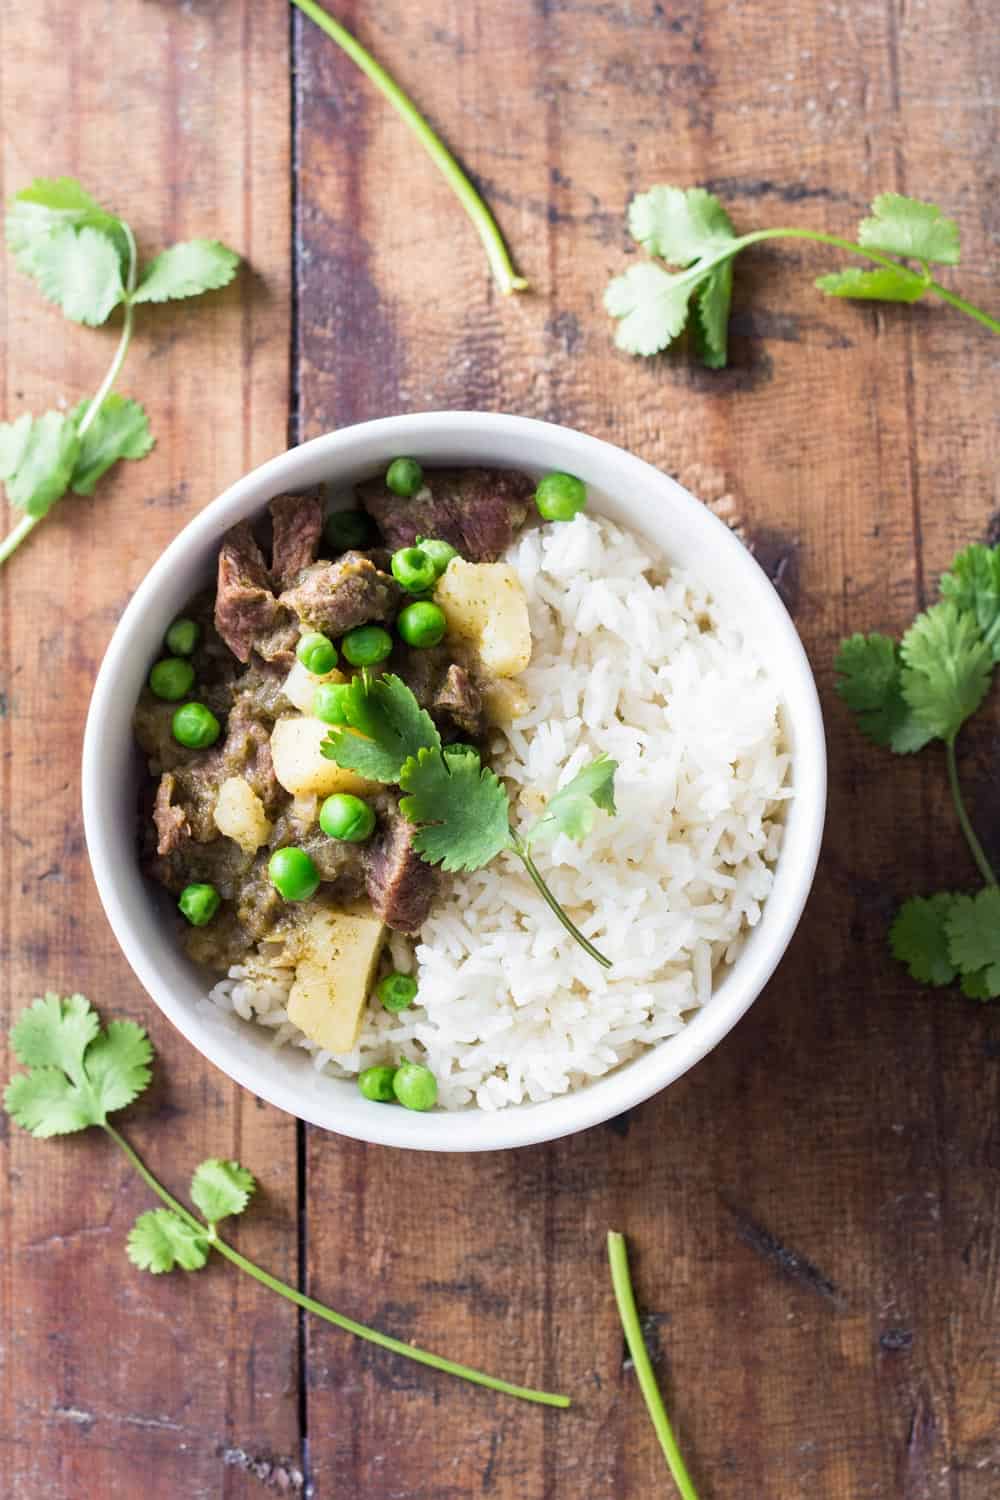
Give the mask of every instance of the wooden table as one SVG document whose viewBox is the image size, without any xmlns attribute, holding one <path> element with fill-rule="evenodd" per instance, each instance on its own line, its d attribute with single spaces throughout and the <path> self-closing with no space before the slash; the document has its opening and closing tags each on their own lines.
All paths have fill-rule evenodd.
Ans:
<svg viewBox="0 0 1000 1500">
<path fill-rule="evenodd" d="M 660 180 L 711 185 L 742 227 L 786 222 L 846 233 L 878 190 L 915 191 L 960 219 L 966 263 L 952 284 L 995 311 L 997 30 L 987 4 L 592 3 L 588 0 L 342 0 L 335 9 L 414 93 L 483 185 L 534 291 L 506 301 L 489 284 L 479 244 L 445 188 L 396 119 L 332 44 L 277 0 L 1 3 L 0 44 L 4 199 L 37 174 L 72 173 L 128 217 L 149 250 L 178 237 L 219 234 L 249 261 L 238 283 L 208 301 L 147 312 L 122 386 L 148 405 L 158 447 L 87 500 L 67 499 L 0 577 L 3 1000 L 12 1014 L 43 989 L 83 990 L 104 1010 L 148 1025 L 159 1054 L 156 1086 L 127 1118 L 132 1139 L 179 1191 L 202 1155 L 238 1155 L 261 1179 L 261 1200 L 234 1235 L 244 1252 L 343 1311 L 471 1363 L 576 1395 L 572 1413 L 542 1412 L 422 1370 L 317 1324 L 225 1266 L 152 1280 L 127 1264 L 122 1241 L 149 1195 L 102 1138 L 36 1144 L 0 1117 L 8 1178 L 3 1201 L 1 1491 L 14 1500 L 155 1500 L 313 1493 L 322 1500 L 642 1500 L 671 1491 L 623 1349 L 605 1267 L 606 1229 L 626 1230 L 666 1394 L 703 1500 L 987 1500 L 1000 1492 L 1000 1117 L 1000 1010 L 919 989 L 886 955 L 886 920 L 904 894 L 972 881 L 934 751 L 904 762 L 865 745 L 831 691 L 831 654 L 847 630 L 905 627 L 957 546 L 995 530 L 996 342 L 945 307 L 867 308 L 825 301 L 810 285 L 832 256 L 786 243 L 739 263 L 732 367 L 709 374 L 682 356 L 642 362 L 614 352 L 600 294 L 625 261 L 624 208 L 632 192 Z M 78 757 L 90 685 L 116 618 L 163 545 L 223 486 L 291 441 L 383 413 L 448 407 L 508 410 L 566 423 L 618 442 L 719 497 L 784 586 L 825 695 L 832 770 L 829 832 L 814 897 L 787 959 L 749 1016 L 695 1072 L 627 1118 L 539 1149 L 474 1158 L 393 1153 L 307 1130 L 225 1081 L 163 1022 L 120 957 L 94 894 L 81 835 Z M 115 335 L 67 325 L 5 259 L 5 415 L 78 400 L 101 376 Z M 961 760 L 980 827 L 999 854 L 995 707 L 966 739 Z"/>
</svg>

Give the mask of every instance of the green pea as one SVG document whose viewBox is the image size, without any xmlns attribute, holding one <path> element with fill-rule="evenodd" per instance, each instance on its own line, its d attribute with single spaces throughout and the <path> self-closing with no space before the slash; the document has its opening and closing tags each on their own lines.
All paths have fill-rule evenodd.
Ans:
<svg viewBox="0 0 1000 1500">
<path fill-rule="evenodd" d="M 399 972 L 393 972 L 382 979 L 378 984 L 376 993 L 384 1009 L 392 1013 L 398 1013 L 408 1008 L 416 997 L 418 990 L 417 982 L 411 977 Z"/>
<path fill-rule="evenodd" d="M 194 651 L 200 638 L 200 628 L 196 622 L 188 618 L 180 617 L 172 623 L 165 636 L 165 643 L 168 650 L 173 656 L 190 656 Z"/>
<path fill-rule="evenodd" d="M 397 629 L 402 639 L 409 645 L 416 648 L 428 648 L 438 645 L 444 637 L 447 626 L 446 616 L 440 606 L 430 602 L 420 601 L 406 606 L 397 618 Z"/>
<path fill-rule="evenodd" d="M 221 898 L 215 887 L 207 883 L 193 883 L 184 888 L 178 901 L 178 907 L 189 923 L 198 927 L 206 925 L 215 915 L 220 905 Z"/>
<path fill-rule="evenodd" d="M 381 627 L 373 625 L 363 625 L 347 633 L 341 641 L 341 651 L 346 660 L 352 665 L 360 667 L 377 664 L 389 656 L 392 650 L 392 639 L 389 633 Z"/>
<path fill-rule="evenodd" d="M 394 577 L 407 592 L 414 594 L 422 594 L 431 589 L 439 576 L 433 561 L 421 548 L 414 546 L 400 549 L 392 555 L 391 568 Z"/>
<path fill-rule="evenodd" d="M 334 552 L 339 552 L 366 547 L 375 539 L 376 530 L 373 520 L 362 510 L 337 510 L 328 515 L 324 528 L 325 538 Z"/>
<path fill-rule="evenodd" d="M 349 684 L 321 683 L 314 692 L 312 702 L 312 715 L 328 724 L 341 726 L 349 723 L 346 706 Z"/>
<path fill-rule="evenodd" d="M 420 550 L 430 557 L 435 567 L 437 577 L 442 576 L 452 559 L 459 555 L 456 548 L 446 541 L 441 539 L 417 537 L 416 544 Z"/>
<path fill-rule="evenodd" d="M 398 1068 L 393 1079 L 393 1088 L 396 1098 L 404 1107 L 418 1111 L 431 1110 L 437 1101 L 438 1089 L 436 1078 L 431 1070 L 421 1064 L 405 1061 Z"/>
<path fill-rule="evenodd" d="M 413 498 L 423 486 L 423 470 L 416 460 L 406 457 L 400 457 L 393 460 L 386 473 L 385 483 L 394 494 L 404 498 Z"/>
<path fill-rule="evenodd" d="M 358 1077 L 358 1085 L 363 1097 L 375 1102 L 390 1103 L 396 1102 L 393 1086 L 396 1069 L 388 1065 L 376 1065 L 363 1070 Z"/>
<path fill-rule="evenodd" d="M 366 841 L 374 831 L 376 821 L 374 812 L 370 805 L 362 799 L 351 794 L 335 793 L 325 799 L 319 811 L 319 823 L 323 832 L 330 838 L 351 843 L 360 843 Z"/>
<path fill-rule="evenodd" d="M 178 657 L 172 657 L 158 661 L 151 669 L 148 680 L 150 688 L 157 697 L 169 701 L 177 701 L 183 698 L 189 693 L 194 682 L 195 674 L 190 662 Z"/>
<path fill-rule="evenodd" d="M 221 732 L 221 726 L 215 715 L 203 704 L 196 702 L 190 702 L 185 704 L 174 713 L 172 720 L 172 731 L 175 739 L 185 747 L 197 749 L 209 747 L 217 741 Z"/>
<path fill-rule="evenodd" d="M 272 883 L 284 900 L 291 902 L 308 900 L 314 895 L 320 883 L 320 875 L 311 857 L 303 850 L 293 846 L 278 849 L 271 857 L 268 866 L 268 873 Z"/>
<path fill-rule="evenodd" d="M 318 632 L 312 632 L 301 637 L 296 648 L 296 655 L 300 663 L 313 675 L 322 676 L 330 672 L 337 664 L 338 654 L 333 642 L 326 636 Z"/>
<path fill-rule="evenodd" d="M 535 492 L 535 500 L 538 511 L 545 520 L 563 522 L 572 520 L 586 505 L 587 492 L 583 481 L 572 475 L 559 472 L 553 472 L 546 475 L 540 480 Z"/>
</svg>

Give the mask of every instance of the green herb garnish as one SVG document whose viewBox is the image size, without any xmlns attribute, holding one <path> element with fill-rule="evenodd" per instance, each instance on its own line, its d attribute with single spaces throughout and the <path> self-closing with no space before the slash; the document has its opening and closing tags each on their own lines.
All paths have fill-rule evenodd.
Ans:
<svg viewBox="0 0 1000 1500">
<path fill-rule="evenodd" d="M 412 1346 L 341 1315 L 276 1278 L 240 1254 L 217 1234 L 219 1221 L 244 1212 L 256 1187 L 250 1171 L 235 1162 L 210 1158 L 196 1167 L 189 1193 L 200 1219 L 165 1189 L 107 1117 L 131 1103 L 150 1083 L 153 1049 L 146 1032 L 132 1021 L 113 1021 L 101 1029 L 99 1018 L 84 996 L 77 994 L 64 998 L 51 993 L 35 1001 L 10 1032 L 14 1054 L 29 1071 L 15 1075 L 7 1086 L 3 1104 L 14 1121 L 40 1139 L 99 1126 L 113 1140 L 164 1207 L 141 1214 L 128 1236 L 127 1253 L 134 1266 L 158 1274 L 180 1268 L 191 1272 L 204 1267 L 213 1250 L 269 1289 L 341 1329 L 412 1360 L 494 1390 L 535 1403 L 564 1408 L 571 1404 L 568 1397 L 518 1386 Z"/>
<path fill-rule="evenodd" d="M 321 746 L 322 755 L 344 768 L 385 783 L 398 784 L 404 793 L 399 810 L 418 827 L 413 845 L 426 862 L 450 872 L 479 870 L 505 849 L 516 854 L 556 918 L 590 956 L 607 969 L 611 962 L 581 933 L 554 896 L 532 858 L 531 847 L 562 832 L 579 843 L 593 830 L 596 808 L 614 815 L 614 777 L 618 764 L 604 754 L 594 759 L 551 798 L 541 818 L 523 835 L 511 827 L 507 789 L 471 746 L 452 753 L 441 741 L 437 729 L 405 683 L 391 674 L 373 679 L 365 672 L 354 678 L 343 700 L 349 728 L 334 727 Z"/>
<path fill-rule="evenodd" d="M 516 273 L 501 233 L 488 207 L 454 157 L 398 84 L 352 34 L 314 0 L 291 0 L 295 5 L 330 37 L 374 84 L 397 112 L 420 143 L 457 197 L 481 239 L 491 271 L 501 292 L 506 295 L 527 289 L 528 282 Z"/>
<path fill-rule="evenodd" d="M 699 359 L 712 369 L 726 366 L 733 260 L 742 249 L 776 238 L 809 239 L 873 261 L 879 269 L 850 268 L 818 278 L 815 285 L 830 296 L 862 300 L 914 302 L 930 292 L 998 334 L 1000 322 L 930 278 L 932 264 L 959 264 L 958 226 L 934 205 L 895 194 L 882 194 L 873 201 L 872 216 L 860 222 L 857 243 L 817 231 L 788 227 L 756 230 L 739 236 L 719 198 L 703 189 L 659 185 L 631 201 L 627 225 L 634 239 L 657 259 L 638 263 L 608 284 L 604 307 L 619 323 L 615 343 L 628 353 L 649 356 L 668 348 L 690 322 Z M 895 255 L 917 263 L 915 269 L 894 259 Z"/>
<path fill-rule="evenodd" d="M 613 1288 L 625 1338 L 644 1400 L 670 1472 L 682 1500 L 699 1500 L 696 1491 L 678 1447 L 658 1386 L 643 1336 L 630 1276 L 626 1240 L 621 1233 L 608 1231 L 608 1252 Z"/>
<path fill-rule="evenodd" d="M 197 240 L 170 246 L 140 272 L 135 238 L 127 223 L 105 211 L 74 179 L 39 179 L 16 196 L 6 219 L 6 241 L 20 270 L 34 279 L 45 297 L 57 305 L 69 319 L 90 326 L 102 325 L 120 304 L 124 307 L 121 336 L 111 364 L 96 394 L 67 413 L 52 410 L 37 418 L 26 413 L 0 427 L 0 473 L 10 501 L 26 514 L 0 546 L 0 566 L 68 490 L 90 496 L 104 473 L 120 459 L 142 459 L 151 449 L 154 441 L 142 406 L 113 392 L 132 337 L 135 305 L 194 296 L 226 285 L 234 277 L 240 257 L 217 241 Z"/>
<path fill-rule="evenodd" d="M 843 641 L 835 663 L 838 693 L 857 716 L 860 729 L 875 743 L 903 754 L 916 752 L 934 740 L 944 741 L 948 780 L 957 817 L 985 887 L 976 894 L 939 893 L 906 901 L 889 930 L 891 951 L 919 982 L 943 987 L 959 978 L 965 995 L 982 1000 L 1000 997 L 1000 891 L 993 868 L 971 824 L 959 784 L 955 741 L 963 724 L 982 704 L 990 685 L 993 668 L 1000 662 L 1000 548 L 975 544 L 961 552 L 939 582 L 943 600 L 919 615 L 899 643 L 881 634 L 855 635 Z"/>
</svg>

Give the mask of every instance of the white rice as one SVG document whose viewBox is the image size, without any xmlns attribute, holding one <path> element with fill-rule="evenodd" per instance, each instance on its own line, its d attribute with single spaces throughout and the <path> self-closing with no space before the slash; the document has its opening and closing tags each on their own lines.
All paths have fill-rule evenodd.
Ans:
<svg viewBox="0 0 1000 1500">
<path fill-rule="evenodd" d="M 687 1016 L 710 1001 L 716 971 L 734 961 L 771 888 L 789 769 L 779 723 L 779 692 L 734 621 L 693 576 L 654 562 L 641 539 L 598 517 L 579 515 L 572 523 L 529 530 L 508 553 L 529 597 L 533 642 L 532 662 L 520 680 L 531 706 L 491 747 L 490 762 L 508 785 L 516 822 L 528 825 L 551 794 L 599 751 L 617 759 L 617 817 L 602 816 L 582 847 L 563 836 L 538 852 L 537 863 L 562 905 L 613 965 L 604 971 L 569 937 L 542 901 L 514 855 L 504 855 L 476 874 L 452 876 L 415 945 L 394 936 L 386 965 L 417 974 L 420 1002 L 399 1016 L 371 1005 L 358 1043 L 352 1053 L 332 1058 L 288 1022 L 285 1006 L 293 972 L 267 946 L 250 964 L 235 967 L 210 993 L 217 1005 L 274 1030 L 276 1043 L 306 1047 L 318 1068 L 343 1077 L 376 1063 L 416 1058 L 435 1071 L 442 1107 L 491 1109 L 552 1097 L 583 1085 L 682 1029 Z"/>
</svg>

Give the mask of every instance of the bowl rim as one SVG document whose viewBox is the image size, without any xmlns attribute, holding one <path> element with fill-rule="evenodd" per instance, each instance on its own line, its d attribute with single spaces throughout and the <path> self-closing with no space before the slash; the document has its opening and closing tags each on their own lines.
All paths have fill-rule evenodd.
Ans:
<svg viewBox="0 0 1000 1500">
<path fill-rule="evenodd" d="M 94 686 L 84 734 L 82 765 L 82 800 L 85 837 L 98 894 L 115 937 L 133 971 L 159 1010 L 223 1074 L 285 1112 L 327 1130 L 377 1144 L 432 1151 L 483 1151 L 540 1143 L 599 1124 L 637 1105 L 677 1080 L 717 1045 L 755 1001 L 781 960 L 806 905 L 818 860 L 826 812 L 826 745 L 819 698 L 805 649 L 781 598 L 750 552 L 727 525 L 667 474 L 614 444 L 557 424 L 503 413 L 433 411 L 378 418 L 316 437 L 271 459 L 237 480 L 187 523 L 146 573 L 125 609 L 109 643 Z M 797 877 L 771 930 L 769 944 L 741 954 L 726 977 L 730 991 L 726 1004 L 710 1002 L 679 1032 L 584 1087 L 537 1104 L 512 1105 L 500 1110 L 436 1111 L 418 1116 L 407 1110 L 372 1109 L 364 1127 L 338 1119 L 337 1093 L 330 1090 L 329 1107 L 321 1109 L 295 1089 L 296 1068 L 288 1068 L 288 1082 L 262 1079 L 256 1064 L 239 1056 L 226 1056 L 226 1047 L 188 1002 L 172 994 L 137 938 L 123 895 L 136 870 L 123 871 L 114 853 L 108 811 L 114 797 L 100 758 L 106 723 L 134 627 L 152 610 L 164 580 L 208 542 L 215 543 L 234 521 L 262 509 L 270 495 L 305 487 L 310 481 L 295 473 L 320 461 L 335 483 L 336 469 L 349 467 L 351 456 L 385 438 L 387 453 L 447 447 L 479 437 L 487 448 L 491 437 L 553 443 L 578 458 L 580 471 L 612 462 L 620 472 L 623 494 L 632 474 L 645 488 L 655 483 L 674 507 L 690 508 L 715 548 L 727 552 L 769 614 L 768 624 L 781 631 L 786 659 L 782 696 L 795 702 L 795 817 Z M 778 870 L 792 857 L 783 845 Z M 455 1121 L 465 1122 L 456 1140 Z"/>
</svg>

